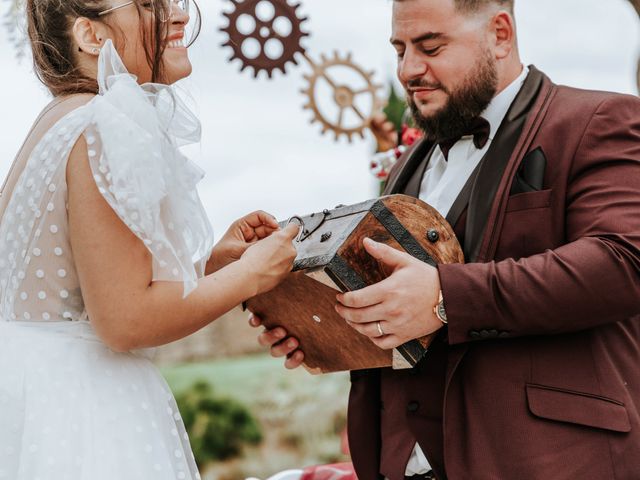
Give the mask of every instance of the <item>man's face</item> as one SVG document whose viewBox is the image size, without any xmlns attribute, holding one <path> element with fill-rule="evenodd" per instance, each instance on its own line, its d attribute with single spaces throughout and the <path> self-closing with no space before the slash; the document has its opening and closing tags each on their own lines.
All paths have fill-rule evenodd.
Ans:
<svg viewBox="0 0 640 480">
<path fill-rule="evenodd" d="M 487 17 L 481 13 L 476 14 L 456 11 L 453 0 L 403 0 L 393 2 L 393 29 L 391 41 L 398 54 L 398 77 L 405 89 L 408 101 L 417 123 L 431 139 L 456 135 L 472 117 L 478 116 L 486 107 L 495 94 L 497 86 L 496 62 L 491 52 L 487 34 Z"/>
</svg>

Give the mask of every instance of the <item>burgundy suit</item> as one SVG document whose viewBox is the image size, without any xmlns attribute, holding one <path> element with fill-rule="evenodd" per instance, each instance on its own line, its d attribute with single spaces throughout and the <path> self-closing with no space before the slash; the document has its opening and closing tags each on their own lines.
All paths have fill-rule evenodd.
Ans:
<svg viewBox="0 0 640 480">
<path fill-rule="evenodd" d="M 437 339 L 424 361 L 412 371 L 372 370 L 353 373 L 349 412 L 350 449 L 360 480 L 379 480 L 382 460 L 390 479 L 402 478 L 408 439 L 419 443 L 439 479 L 564 480 L 640 479 L 640 99 L 625 95 L 580 90 L 556 85 L 532 66 L 530 74 L 507 114 L 476 174 L 453 209 L 455 217 L 450 219 L 465 251 L 468 264 L 438 266 L 449 326 Z M 430 144 L 425 140 L 401 159 L 389 179 L 386 192 L 416 194 Z M 546 159 L 543 188 L 519 193 L 513 186 L 525 156 L 539 148 Z"/>
</svg>

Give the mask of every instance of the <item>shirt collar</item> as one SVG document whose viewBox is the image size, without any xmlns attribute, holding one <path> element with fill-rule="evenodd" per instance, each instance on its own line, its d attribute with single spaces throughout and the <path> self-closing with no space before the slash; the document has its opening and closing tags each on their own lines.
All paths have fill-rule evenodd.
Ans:
<svg viewBox="0 0 640 480">
<path fill-rule="evenodd" d="M 492 141 L 508 110 L 521 88 L 529 72 L 528 66 L 523 66 L 522 71 L 518 77 L 510 84 L 492 99 L 490 103 L 481 116 L 490 122 L 490 130 L 489 139 Z"/>
</svg>

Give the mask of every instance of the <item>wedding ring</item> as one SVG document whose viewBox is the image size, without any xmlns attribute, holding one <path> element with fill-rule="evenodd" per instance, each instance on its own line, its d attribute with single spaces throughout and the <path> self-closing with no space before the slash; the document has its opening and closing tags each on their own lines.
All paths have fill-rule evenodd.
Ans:
<svg viewBox="0 0 640 480">
<path fill-rule="evenodd" d="M 376 324 L 378 331 L 380 335 L 380 336 L 384 336 L 385 334 L 381 326 L 381 322 L 379 321 L 377 321 Z"/>
</svg>

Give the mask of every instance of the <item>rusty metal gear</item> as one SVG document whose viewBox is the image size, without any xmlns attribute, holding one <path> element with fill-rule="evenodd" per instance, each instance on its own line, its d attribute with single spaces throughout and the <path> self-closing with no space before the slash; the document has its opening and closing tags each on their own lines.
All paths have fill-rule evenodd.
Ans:
<svg viewBox="0 0 640 480">
<path fill-rule="evenodd" d="M 220 31 L 227 33 L 228 39 L 222 46 L 229 47 L 233 50 L 233 54 L 229 61 L 238 59 L 242 62 L 241 71 L 249 67 L 254 68 L 254 77 L 257 77 L 260 71 L 265 71 L 270 79 L 274 70 L 280 70 L 284 75 L 286 66 L 290 62 L 297 65 L 295 57 L 296 53 L 305 53 L 300 41 L 309 34 L 302 30 L 302 23 L 307 20 L 307 17 L 298 18 L 297 11 L 301 4 L 290 5 L 287 0 L 230 0 L 234 7 L 232 11 L 223 14 L 229 21 L 228 27 L 220 27 Z M 243 44 L 251 39 L 259 43 L 259 54 L 254 58 L 249 58 L 243 51 Z M 257 8 L 260 3 L 272 4 L 274 14 L 271 18 L 260 18 Z M 256 27 L 245 33 L 239 29 L 238 22 L 242 15 L 250 16 L 246 20 L 253 20 Z M 269 42 L 280 42 L 282 49 L 281 55 L 277 58 L 271 58 L 268 54 L 267 50 Z M 282 33 L 277 24 L 283 17 L 290 22 L 290 32 Z"/>
<path fill-rule="evenodd" d="M 384 103 L 377 95 L 378 90 L 383 89 L 382 85 L 378 85 L 373 82 L 374 72 L 367 72 L 352 61 L 352 57 L 349 52 L 343 59 L 336 51 L 332 59 L 322 54 L 320 63 L 315 63 L 307 57 L 313 69 L 312 74 L 303 76 L 309 83 L 308 88 L 301 91 L 308 97 L 308 102 L 303 108 L 311 110 L 314 115 L 310 123 L 317 122 L 322 125 L 322 135 L 330 130 L 334 132 L 336 141 L 342 135 L 346 136 L 350 143 L 354 134 L 364 138 L 364 132 L 372 116 L 384 107 Z M 331 121 L 318 109 L 317 92 L 317 86 L 320 79 L 326 81 L 333 91 L 333 101 L 339 110 L 336 121 Z M 360 88 L 353 88 L 348 85 L 334 81 L 327 71 L 336 67 L 345 67 L 351 70 L 364 80 L 364 86 Z M 362 95 L 370 95 L 370 108 L 364 113 L 356 103 L 356 97 Z M 348 109 L 352 111 L 359 120 L 355 125 L 345 126 L 345 113 Z"/>
</svg>

